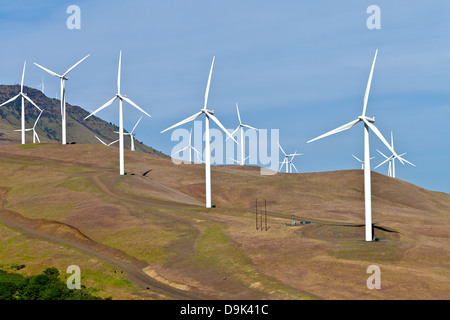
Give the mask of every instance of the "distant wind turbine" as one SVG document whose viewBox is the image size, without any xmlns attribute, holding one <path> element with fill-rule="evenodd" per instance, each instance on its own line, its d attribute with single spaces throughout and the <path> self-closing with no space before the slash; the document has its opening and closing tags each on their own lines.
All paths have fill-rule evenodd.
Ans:
<svg viewBox="0 0 450 320">
<path fill-rule="evenodd" d="M 25 111 L 24 98 L 28 101 L 40 111 L 42 112 L 42 111 L 23 91 L 24 78 L 26 65 L 26 60 L 24 63 L 22 76 L 20 92 L 15 96 L 7 101 L 1 104 L 0 107 L 5 105 L 13 101 L 19 97 L 20 95 L 21 97 L 21 130 L 22 134 L 21 141 L 22 139 L 22 144 L 25 144 L 25 130 L 26 132 L 25 125 Z"/>
<path fill-rule="evenodd" d="M 42 109 L 35 122 L 32 128 L 25 129 L 24 131 L 33 131 L 33 143 L 36 143 L 36 139 L 40 144 L 40 140 L 36 131 L 36 127 L 39 120 L 44 110 Z M 23 131 L 20 129 L 16 130 L 14 131 Z"/>
<path fill-rule="evenodd" d="M 378 152 L 386 159 L 373 169 L 376 169 L 382 165 L 387 162 L 389 163 L 388 176 L 391 177 L 395 178 L 395 159 L 397 158 L 415 167 L 416 166 L 402 157 L 402 156 L 406 154 L 406 153 L 401 154 L 397 156 L 393 154 L 389 157 L 388 157 L 382 153 L 382 152 L 377 149 Z M 391 147 L 394 148 L 393 135 L 392 131 L 391 134 Z"/>
<path fill-rule="evenodd" d="M 134 139 L 135 141 L 134 136 L 135 136 L 134 131 L 141 120 L 143 116 L 142 115 L 136 123 L 131 132 L 127 133 L 124 133 L 124 135 L 129 135 L 131 139 L 131 151 L 135 151 Z M 116 133 L 118 133 L 117 131 Z"/>
<path fill-rule="evenodd" d="M 41 88 L 41 91 L 44 95 L 45 91 L 44 93 L 45 89 L 44 80 L 44 76 L 42 77 L 42 81 L 40 85 L 37 86 Z"/>
<path fill-rule="evenodd" d="M 281 163 L 281 165 L 279 169 L 280 172 L 282 168 L 284 164 L 285 165 L 286 173 L 292 173 L 292 168 L 293 168 L 298 172 L 295 166 L 292 161 L 293 161 L 293 158 L 297 155 L 302 155 L 301 153 L 297 153 L 297 151 L 296 151 L 292 154 L 287 154 L 283 149 L 280 144 L 278 144 L 280 149 L 282 152 L 284 156 L 284 160 Z M 291 157 L 291 159 L 288 158 Z"/>
<path fill-rule="evenodd" d="M 60 84 L 61 88 L 60 89 L 61 93 L 60 95 L 61 101 L 61 105 L 62 127 L 62 144 L 65 145 L 66 143 L 66 111 L 65 90 L 65 81 L 68 80 L 67 75 L 73 69 L 90 55 L 89 53 L 87 56 L 86 56 L 71 67 L 67 70 L 64 74 L 60 75 L 34 62 L 35 65 L 52 75 L 57 77 L 60 78 Z"/>
<path fill-rule="evenodd" d="M 124 136 L 123 113 L 123 100 L 125 101 L 149 117 L 152 117 L 131 100 L 124 95 L 122 95 L 120 91 L 121 87 L 120 88 L 121 76 L 121 61 L 122 51 L 120 51 L 118 69 L 117 86 L 118 90 L 115 96 L 103 105 L 93 112 L 86 117 L 85 116 L 85 120 L 112 104 L 116 99 L 119 99 L 119 157 L 120 167 L 119 171 L 121 176 L 125 174 L 124 167 Z"/>
<path fill-rule="evenodd" d="M 191 142 L 192 128 L 189 135 L 188 145 L 181 149 L 175 152 L 176 153 L 180 153 L 185 150 L 188 149 L 189 149 L 189 162 L 192 162 L 192 155 L 191 150 L 192 150 L 196 153 L 198 162 L 203 162 L 201 158 L 201 154 L 196 148 L 192 146 Z"/>
<path fill-rule="evenodd" d="M 240 164 L 240 165 L 244 165 L 245 164 L 245 160 L 249 157 L 245 157 L 245 153 L 244 136 L 243 128 L 245 127 L 251 129 L 258 131 L 258 129 L 242 123 L 237 102 L 236 101 L 236 106 L 239 123 L 238 127 L 231 133 L 231 136 L 235 133 L 240 129 L 240 146 L 241 150 L 240 155 L 240 162 L 233 159 L 232 160 Z M 229 138 L 228 136 L 227 139 Z"/>
<path fill-rule="evenodd" d="M 360 159 L 353 155 L 352 155 L 356 160 L 362 164 L 362 168 L 360 169 L 364 169 L 364 161 L 360 160 Z M 372 157 L 372 158 L 369 159 L 371 160 L 375 158 L 376 157 Z"/>
<path fill-rule="evenodd" d="M 205 115 L 205 163 L 206 201 L 206 208 L 211 208 L 211 157 L 210 140 L 210 136 L 209 119 L 213 120 L 221 129 L 237 143 L 237 141 L 232 137 L 228 131 L 219 121 L 214 115 L 214 110 L 207 110 L 207 105 L 210 86 L 211 78 L 215 57 L 213 57 L 207 84 L 204 101 L 204 105 L 201 111 L 187 118 L 164 130 L 160 132 L 162 133 L 194 120 L 198 117 L 203 114 Z"/>
<path fill-rule="evenodd" d="M 318 137 L 308 141 L 308 143 L 345 130 L 349 129 L 359 122 L 364 122 L 364 181 L 365 203 L 365 241 L 373 241 L 372 226 L 372 216 L 371 193 L 371 180 L 370 161 L 369 138 L 369 129 L 373 131 L 375 134 L 395 156 L 398 156 L 392 147 L 388 143 L 377 128 L 373 124 L 376 120 L 373 118 L 366 117 L 366 110 L 375 63 L 378 51 L 377 48 L 373 61 L 364 97 L 362 114 L 356 119 L 324 134 Z M 401 158 L 398 159 L 403 163 Z"/>
</svg>

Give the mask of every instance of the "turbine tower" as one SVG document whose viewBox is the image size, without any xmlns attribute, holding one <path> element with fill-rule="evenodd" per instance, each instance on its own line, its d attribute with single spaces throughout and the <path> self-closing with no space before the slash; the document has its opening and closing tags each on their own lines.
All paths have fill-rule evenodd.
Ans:
<svg viewBox="0 0 450 320">
<path fill-rule="evenodd" d="M 123 114 L 123 100 L 137 109 L 149 117 L 152 117 L 137 105 L 131 100 L 124 95 L 122 95 L 120 91 L 121 87 L 120 88 L 121 74 L 121 61 L 122 51 L 120 51 L 118 69 L 117 86 L 118 90 L 115 96 L 103 105 L 83 119 L 85 120 L 112 104 L 116 99 L 119 99 L 119 157 L 120 167 L 119 171 L 121 176 L 125 174 L 124 167 L 124 137 Z"/>
<path fill-rule="evenodd" d="M 213 57 L 204 98 L 204 105 L 202 109 L 197 113 L 185 119 L 166 129 L 160 132 L 162 133 L 184 124 L 194 120 L 198 117 L 203 114 L 205 115 L 205 177 L 206 188 L 205 192 L 206 196 L 206 208 L 211 208 L 211 161 L 210 138 L 210 130 L 209 119 L 213 120 L 227 135 L 237 143 L 237 141 L 232 137 L 228 131 L 219 121 L 214 115 L 214 110 L 207 110 L 207 105 L 210 86 L 211 78 L 215 57 Z"/>
<path fill-rule="evenodd" d="M 372 80 L 373 72 L 378 51 L 377 48 L 373 61 L 364 97 L 362 114 L 356 119 L 309 141 L 308 143 L 345 130 L 349 129 L 360 122 L 364 122 L 364 182 L 365 204 L 365 241 L 373 241 L 372 226 L 371 185 L 370 157 L 369 142 L 369 129 L 374 132 L 377 137 L 383 142 L 394 155 L 398 157 L 396 153 L 379 131 L 373 124 L 376 120 L 373 118 L 366 117 L 366 111 L 370 88 Z M 398 159 L 403 163 L 401 158 Z"/>
<path fill-rule="evenodd" d="M 65 145 L 66 143 L 66 111 L 65 90 L 65 81 L 68 80 L 67 75 L 73 69 L 90 55 L 89 53 L 87 56 L 86 56 L 71 67 L 67 70 L 64 74 L 60 75 L 34 62 L 35 65 L 52 75 L 57 77 L 60 78 L 60 90 L 61 106 L 62 126 L 62 144 Z"/>
<path fill-rule="evenodd" d="M 258 131 L 258 129 L 242 123 L 237 102 L 236 101 L 236 106 L 239 123 L 238 127 L 231 133 L 231 136 L 235 133 L 240 129 L 240 146 L 241 150 L 240 151 L 240 162 L 233 159 L 232 160 L 240 164 L 240 165 L 244 165 L 245 164 L 245 160 L 249 157 L 245 158 L 244 134 L 243 129 L 244 127 Z M 228 136 L 227 139 L 229 138 Z"/>
<path fill-rule="evenodd" d="M 26 133 L 25 124 L 25 99 L 31 103 L 34 106 L 41 112 L 43 111 L 23 92 L 24 75 L 25 73 L 26 64 L 26 60 L 24 63 L 22 77 L 21 82 L 21 86 L 19 94 L 18 94 L 12 98 L 1 104 L 0 107 L 5 105 L 13 101 L 19 97 L 20 95 L 21 99 L 21 129 L 15 131 L 20 131 L 22 132 L 21 139 L 22 144 L 25 144 L 25 131 Z"/>
<path fill-rule="evenodd" d="M 382 165 L 387 162 L 389 163 L 388 176 L 394 178 L 395 178 L 395 159 L 398 158 L 407 163 L 415 167 L 416 166 L 402 157 L 402 156 L 406 154 L 406 153 L 401 154 L 397 156 L 394 155 L 394 154 L 389 157 L 388 157 L 382 153 L 382 152 L 377 149 L 378 152 L 386 159 L 373 169 L 376 169 Z M 394 148 L 393 138 L 393 134 L 391 131 L 391 147 Z"/>
</svg>

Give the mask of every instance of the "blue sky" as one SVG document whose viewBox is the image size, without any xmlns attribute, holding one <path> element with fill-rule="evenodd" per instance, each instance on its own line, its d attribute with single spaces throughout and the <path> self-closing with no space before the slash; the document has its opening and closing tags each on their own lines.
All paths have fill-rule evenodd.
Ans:
<svg viewBox="0 0 450 320">
<path fill-rule="evenodd" d="M 151 114 L 153 118 L 144 118 L 136 130 L 136 139 L 168 154 L 177 143 L 171 140 L 171 133 L 159 134 L 162 130 L 200 110 L 212 57 L 216 57 L 208 105 L 227 128 L 234 129 L 238 123 L 234 103 L 238 102 L 243 120 L 254 127 L 279 130 L 280 142 L 286 151 L 304 153 L 294 160 L 299 172 L 311 172 L 361 168 L 351 155 L 363 157 L 363 130 L 361 124 L 349 130 L 310 144 L 306 141 L 352 120 L 361 113 L 365 88 L 375 50 L 379 49 L 366 115 L 376 117 L 375 124 L 387 139 L 393 130 L 397 153 L 407 152 L 405 157 L 418 167 L 397 164 L 397 177 L 427 189 L 450 193 L 450 144 L 447 124 L 450 118 L 450 3 L 443 1 L 283 1 L 251 0 L 243 1 L 179 0 L 157 1 L 48 1 L 32 3 L 20 0 L 3 3 L 0 9 L 0 24 L 2 39 L 0 84 L 19 84 L 23 62 L 27 60 L 25 85 L 37 88 L 44 76 L 46 96 L 55 97 L 59 90 L 59 81 L 34 66 L 35 62 L 61 73 L 87 54 L 92 55 L 70 73 L 66 86 L 68 103 L 94 110 L 116 94 L 116 81 L 119 50 L 123 51 L 122 92 Z M 381 30 L 369 30 L 366 25 L 368 6 L 375 4 L 381 8 Z M 69 30 L 65 23 L 70 16 L 65 10 L 73 4 L 81 8 L 81 30 Z M 371 142 L 372 168 L 384 159 L 376 151 L 389 152 L 372 133 Z M 125 128 L 130 130 L 141 115 L 131 107 L 125 106 Z M 117 104 L 97 114 L 109 122 L 118 123 Z M 387 175 L 387 165 L 374 170 Z"/>
</svg>

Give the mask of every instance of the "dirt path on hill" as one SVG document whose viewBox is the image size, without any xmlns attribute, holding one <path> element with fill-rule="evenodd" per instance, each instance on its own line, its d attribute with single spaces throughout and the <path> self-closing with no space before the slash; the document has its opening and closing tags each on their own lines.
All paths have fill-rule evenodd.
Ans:
<svg viewBox="0 0 450 320">
<path fill-rule="evenodd" d="M 144 272 L 143 269 L 149 265 L 119 250 L 94 241 L 82 233 L 81 231 L 74 227 L 60 222 L 43 219 L 31 219 L 24 217 L 18 213 L 4 209 L 5 199 L 8 190 L 4 188 L 0 190 L 1 195 L 0 222 L 8 227 L 19 231 L 25 235 L 32 238 L 36 238 L 64 245 L 75 249 L 85 254 L 110 263 L 125 273 L 130 281 L 135 285 L 145 290 L 156 293 L 163 296 L 168 299 L 182 299 L 197 300 L 202 298 L 183 291 L 157 281 Z"/>
</svg>

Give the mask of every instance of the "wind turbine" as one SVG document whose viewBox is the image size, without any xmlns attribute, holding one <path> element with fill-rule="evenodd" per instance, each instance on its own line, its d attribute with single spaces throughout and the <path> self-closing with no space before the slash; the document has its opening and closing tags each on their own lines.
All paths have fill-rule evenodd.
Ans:
<svg viewBox="0 0 450 320">
<path fill-rule="evenodd" d="M 247 158 L 245 158 L 244 151 L 245 153 L 244 138 L 244 134 L 243 129 L 244 127 L 258 131 L 258 129 L 242 123 L 237 102 L 236 101 L 236 106 L 239 123 L 238 127 L 231 133 L 231 136 L 235 133 L 240 129 L 240 143 L 241 151 L 240 155 L 241 155 L 240 165 L 244 165 Z M 233 159 L 232 160 L 238 163 L 240 162 Z M 229 138 L 228 136 L 227 139 Z"/>
<path fill-rule="evenodd" d="M 119 99 L 119 149 L 120 175 L 125 175 L 124 166 L 124 137 L 123 114 L 123 100 L 125 101 L 149 117 L 152 117 L 137 105 L 131 100 L 124 95 L 122 95 L 120 91 L 121 69 L 121 61 L 122 51 L 120 51 L 118 69 L 117 86 L 118 90 L 115 96 L 103 105 L 83 119 L 85 120 L 112 104 L 116 99 Z"/>
<path fill-rule="evenodd" d="M 400 159 L 409 164 L 415 167 L 416 166 L 402 157 L 402 156 L 406 154 L 406 153 L 401 154 L 397 156 L 393 154 L 389 157 L 388 157 L 382 153 L 382 152 L 377 149 L 377 151 L 387 160 L 385 160 L 373 169 L 376 169 L 382 165 L 387 162 L 389 163 L 388 176 L 391 177 L 395 178 L 395 160 L 397 157 L 400 161 Z M 392 131 L 391 133 L 391 147 L 394 148 L 393 137 Z"/>
<path fill-rule="evenodd" d="M 134 138 L 134 131 L 141 120 L 142 118 L 142 116 L 141 116 L 135 125 L 131 132 L 127 133 L 124 133 L 124 135 L 129 135 L 131 139 L 131 151 L 135 151 Z M 118 133 L 117 131 L 116 133 Z"/>
<path fill-rule="evenodd" d="M 32 128 L 25 129 L 24 131 L 33 131 L 33 143 L 36 143 L 36 139 L 40 144 L 40 140 L 36 131 L 36 126 L 44 110 L 42 109 L 35 122 Z M 20 129 L 16 130 L 13 131 L 23 131 Z"/>
<path fill-rule="evenodd" d="M 369 129 L 373 131 L 378 138 L 382 141 L 395 156 L 398 156 L 392 147 L 388 143 L 377 128 L 373 124 L 376 120 L 373 118 L 366 117 L 366 110 L 375 63 L 378 51 L 377 48 L 373 61 L 364 97 L 362 114 L 356 119 L 309 141 L 308 143 L 345 130 L 349 129 L 360 122 L 364 122 L 364 181 L 365 203 L 365 241 L 372 241 L 373 238 L 372 229 L 371 188 L 370 154 L 369 145 Z M 399 159 L 403 164 L 402 159 Z"/>
<path fill-rule="evenodd" d="M 22 132 L 22 144 L 25 144 L 25 130 L 26 132 L 25 125 L 25 107 L 24 102 L 25 104 L 24 98 L 28 101 L 40 111 L 42 112 L 42 111 L 23 91 L 24 76 L 25 72 L 26 65 L 26 61 L 25 60 L 24 64 L 21 82 L 21 88 L 19 94 L 18 94 L 12 98 L 1 104 L 0 107 L 5 105 L 15 100 L 16 99 L 20 96 L 21 96 L 21 130 L 18 130 Z"/>
<path fill-rule="evenodd" d="M 298 172 L 295 166 L 292 162 L 293 158 L 297 155 L 303 155 L 299 153 L 295 153 L 298 151 L 296 151 L 292 154 L 287 154 L 283 149 L 279 143 L 278 144 L 280 149 L 284 155 L 284 159 L 281 163 L 279 170 L 280 171 L 283 166 L 284 165 L 285 165 L 286 173 L 288 173 L 292 172 L 292 167 L 294 167 L 297 172 Z M 292 157 L 290 161 L 289 158 L 289 157 Z"/>
<path fill-rule="evenodd" d="M 292 174 L 292 169 L 293 167 L 298 174 L 298 171 L 293 163 L 293 160 L 296 155 L 300 155 L 302 154 L 297 154 L 296 152 L 293 154 L 291 154 L 291 158 L 289 162 L 290 167 L 290 171 Z"/>
<path fill-rule="evenodd" d="M 179 153 L 187 149 L 189 149 L 189 162 L 192 162 L 192 157 L 191 150 L 193 150 L 197 155 L 197 159 L 199 162 L 203 162 L 201 159 L 201 155 L 199 151 L 194 147 L 191 144 L 191 142 L 192 128 L 189 135 L 189 141 L 187 146 L 183 148 L 176 152 L 174 153 Z"/>
<path fill-rule="evenodd" d="M 66 143 L 66 113 L 65 92 L 65 81 L 68 80 L 67 75 L 73 69 L 90 55 L 89 53 L 87 56 L 86 56 L 71 67 L 67 70 L 64 74 L 60 75 L 34 62 L 35 65 L 52 75 L 57 77 L 60 78 L 60 91 L 61 105 L 62 127 L 62 144 L 65 145 Z"/>
<path fill-rule="evenodd" d="M 362 164 L 362 168 L 360 169 L 364 169 L 364 161 L 361 160 L 352 154 L 352 155 L 356 160 Z M 372 158 L 369 159 L 371 160 L 375 158 L 376 157 L 372 157 Z"/>
<path fill-rule="evenodd" d="M 203 114 L 205 115 L 205 178 L 206 188 L 205 192 L 206 196 L 206 208 L 211 208 L 211 159 L 210 140 L 210 136 L 209 119 L 213 120 L 227 135 L 237 143 L 237 141 L 232 137 L 228 131 L 219 121 L 214 115 L 214 110 L 207 110 L 207 105 L 210 86 L 211 78 L 215 57 L 213 57 L 205 93 L 204 104 L 203 108 L 197 113 L 185 119 L 166 129 L 160 132 L 162 133 L 189 122 L 194 120 L 198 117 Z"/>
<path fill-rule="evenodd" d="M 41 84 L 37 87 L 41 87 L 41 91 L 44 95 L 45 88 L 44 81 L 44 76 L 43 75 L 42 80 Z"/>
</svg>

